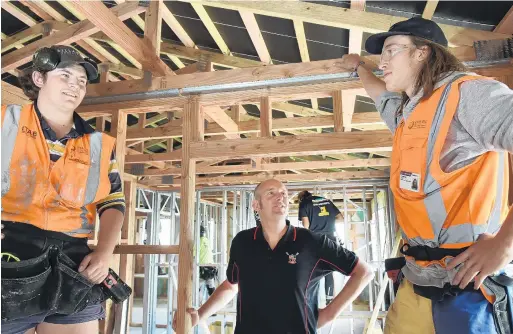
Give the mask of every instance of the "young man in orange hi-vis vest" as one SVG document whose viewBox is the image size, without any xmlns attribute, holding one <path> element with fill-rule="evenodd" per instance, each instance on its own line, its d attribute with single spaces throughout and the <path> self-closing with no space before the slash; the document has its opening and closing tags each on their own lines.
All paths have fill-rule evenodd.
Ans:
<svg viewBox="0 0 513 334">
<path fill-rule="evenodd" d="M 115 139 L 103 133 L 96 131 L 75 112 L 85 96 L 87 83 L 98 77 L 95 65 L 83 59 L 75 49 L 67 46 L 54 46 L 40 49 L 33 57 L 33 65 L 20 76 L 20 83 L 25 93 L 34 103 L 23 105 L 2 105 L 1 195 L 2 241 L 2 324 L 2 333 L 82 334 L 99 332 L 98 320 L 106 315 L 100 303 L 108 296 L 108 288 L 117 283 L 109 266 L 123 221 L 125 206 L 120 175 L 114 154 Z M 87 238 L 92 234 L 97 213 L 101 222 L 97 248 L 92 252 L 87 245 Z"/>
<path fill-rule="evenodd" d="M 356 71 L 369 95 L 374 101 L 381 116 L 394 135 L 390 184 L 394 197 L 396 215 L 403 234 L 402 253 L 406 256 L 387 262 L 401 271 L 403 278 L 395 301 L 388 311 L 385 332 L 390 334 L 433 333 L 442 334 L 513 333 L 512 279 L 504 274 L 504 268 L 513 258 L 513 212 L 507 208 L 508 172 L 507 152 L 513 152 L 513 91 L 500 82 L 468 72 L 464 66 L 447 48 L 448 42 L 441 28 L 432 21 L 416 17 L 393 25 L 388 32 L 372 35 L 366 40 L 365 48 L 371 54 L 381 54 L 379 67 L 383 72 L 383 80 L 377 78 L 372 71 L 374 67 L 358 55 L 345 55 L 342 59 L 345 67 Z"/>
</svg>

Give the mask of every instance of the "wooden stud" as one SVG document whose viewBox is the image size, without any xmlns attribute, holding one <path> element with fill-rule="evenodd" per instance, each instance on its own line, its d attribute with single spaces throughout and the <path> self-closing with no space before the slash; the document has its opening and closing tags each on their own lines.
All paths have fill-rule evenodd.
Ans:
<svg viewBox="0 0 513 334">
<path fill-rule="evenodd" d="M 177 329 L 177 333 L 189 333 L 191 329 L 191 318 L 185 310 L 192 305 L 193 255 L 194 229 L 195 176 L 196 162 L 190 158 L 190 145 L 194 142 L 201 142 L 203 139 L 203 118 L 201 109 L 198 98 L 193 98 L 185 105 L 183 118 L 184 120 L 184 135 L 182 143 L 182 160 L 180 220 L 180 234 L 179 255 L 180 259 L 178 269 L 178 281 L 180 289 L 178 289 Z"/>
<path fill-rule="evenodd" d="M 342 91 L 335 91 L 332 93 L 333 103 L 333 110 L 334 124 L 335 132 L 342 132 L 344 127 L 343 116 L 342 94 Z"/>
<path fill-rule="evenodd" d="M 262 98 L 260 104 L 260 136 L 263 137 L 272 137 L 272 110 L 271 103 L 269 98 Z"/>
<path fill-rule="evenodd" d="M 342 101 L 343 117 L 344 131 L 350 132 L 352 128 L 352 121 L 355 109 L 356 104 L 356 100 L 357 94 L 353 91 L 348 90 L 344 90 L 342 93 Z"/>
<path fill-rule="evenodd" d="M 123 170 L 123 166 L 125 165 L 126 145 L 127 125 L 127 112 L 120 112 L 112 113 L 111 123 L 111 127 L 110 131 L 112 136 L 116 137 L 116 160 L 119 167 L 118 170 Z"/>
<path fill-rule="evenodd" d="M 169 75 L 173 73 L 160 58 L 152 52 L 152 48 L 148 41 L 144 40 L 141 41 L 138 37 L 101 2 L 86 2 L 75 0 L 69 1 L 96 26 L 116 42 L 121 47 L 131 55 L 149 71 L 158 75 Z"/>
<path fill-rule="evenodd" d="M 238 104 L 231 106 L 232 110 L 233 118 L 236 124 L 239 125 L 241 121 L 240 122 L 241 114 L 241 105 Z"/>
</svg>

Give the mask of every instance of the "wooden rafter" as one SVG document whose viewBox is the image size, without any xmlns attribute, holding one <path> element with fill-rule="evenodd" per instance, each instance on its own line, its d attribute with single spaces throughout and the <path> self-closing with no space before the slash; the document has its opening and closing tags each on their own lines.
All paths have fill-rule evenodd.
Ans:
<svg viewBox="0 0 513 334">
<path fill-rule="evenodd" d="M 142 68 L 142 65 L 129 53 L 119 45 L 114 43 L 107 43 L 119 53 L 133 65 L 137 68 Z M 74 4 L 66 0 L 58 0 L 58 3 L 80 20 L 86 19 L 85 15 L 83 15 L 80 11 L 75 8 Z M 94 48 L 99 50 L 104 48 L 99 45 L 94 45 L 93 43 L 98 44 L 90 39 L 86 39 L 89 45 L 94 46 Z M 107 52 L 109 55 L 110 53 L 106 51 L 106 53 L 102 53 L 105 57 Z"/>
<path fill-rule="evenodd" d="M 89 21 L 99 28 L 110 37 L 117 42 L 117 44 L 125 50 L 144 66 L 146 70 L 159 75 L 169 75 L 173 73 L 161 59 L 156 55 L 150 42 L 139 38 L 101 2 L 91 1 L 86 2 L 73 0 L 75 1 L 71 1 L 80 12 L 87 17 Z"/>
<path fill-rule="evenodd" d="M 293 23 L 299 50 L 300 56 L 302 62 L 310 62 L 310 58 L 306 38 L 304 27 L 304 23 L 299 20 L 294 20 Z M 311 99 L 312 109 L 318 109 L 318 103 L 317 99 Z"/>
<path fill-rule="evenodd" d="M 171 12 L 167 6 L 162 6 L 162 16 L 164 21 L 172 30 L 175 34 L 186 47 L 191 48 L 195 48 L 195 44 L 188 34 Z"/>
<path fill-rule="evenodd" d="M 394 24 L 405 19 L 404 18 L 395 16 L 354 10 L 304 2 L 282 2 L 278 7 L 274 2 L 258 1 L 204 1 L 203 4 L 209 6 L 240 11 L 242 10 L 258 14 L 271 16 L 293 20 L 297 19 L 316 24 L 347 29 L 359 28 L 372 33 L 386 31 Z M 439 24 L 450 43 L 454 45 L 472 46 L 474 41 L 482 40 L 501 39 L 505 39 L 509 37 L 508 35 L 488 31 L 484 31 L 444 24 Z M 189 2 L 194 0 L 180 0 L 185 2 Z"/>
<path fill-rule="evenodd" d="M 270 55 L 267 47 L 257 22 L 254 14 L 250 12 L 244 11 L 238 11 L 243 21 L 247 31 L 251 39 L 259 57 L 262 62 L 268 64 L 272 64 L 272 59 Z"/>
<path fill-rule="evenodd" d="M 194 9 L 211 36 L 223 54 L 232 55 L 227 45 L 209 15 L 202 4 L 195 2 L 191 3 L 191 5 Z"/>
<path fill-rule="evenodd" d="M 494 32 L 498 33 L 507 34 L 513 34 L 513 5 L 501 21 L 494 30 Z"/>
<path fill-rule="evenodd" d="M 33 54 L 41 47 L 47 47 L 58 44 L 71 44 L 99 31 L 100 29 L 88 20 L 84 20 L 56 32 L 51 35 L 29 44 L 22 48 L 12 52 L 2 57 L 2 73 L 16 68 L 31 60 Z M 145 10 L 139 7 L 137 3 L 129 2 L 128 3 L 117 6 L 110 9 L 110 13 L 122 20 L 128 19 L 134 12 L 141 12 Z"/>
<path fill-rule="evenodd" d="M 431 0 L 427 1 L 423 12 L 422 17 L 426 19 L 432 19 L 432 18 L 437 7 L 439 1 L 437 0 Z"/>
</svg>

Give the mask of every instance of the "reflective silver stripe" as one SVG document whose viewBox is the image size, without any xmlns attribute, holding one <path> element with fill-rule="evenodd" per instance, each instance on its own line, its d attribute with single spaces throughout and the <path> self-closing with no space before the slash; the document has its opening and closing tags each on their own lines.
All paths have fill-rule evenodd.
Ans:
<svg viewBox="0 0 513 334">
<path fill-rule="evenodd" d="M 20 120 L 22 107 L 19 105 L 8 105 L 6 109 L 5 118 L 3 122 L 1 137 L 2 138 L 1 159 L 1 169 L 2 177 L 1 195 L 2 197 L 10 190 L 10 168 L 12 156 L 19 128 L 19 124 Z"/>
<path fill-rule="evenodd" d="M 439 244 L 437 240 L 429 239 L 424 239 L 420 237 L 416 237 L 414 238 L 405 238 L 410 246 L 426 246 L 434 248 L 439 246 Z"/>
<path fill-rule="evenodd" d="M 435 240 L 439 240 L 439 236 L 443 226 L 447 218 L 447 211 L 440 191 L 437 191 L 426 196 L 423 201 L 431 224 L 433 231 Z M 441 188 L 436 180 L 433 181 Z M 437 246 L 440 245 L 436 241 Z"/>
<path fill-rule="evenodd" d="M 430 130 L 427 146 L 427 155 L 426 176 L 424 182 L 423 190 L 425 195 L 424 204 L 429 217 L 435 239 L 429 241 L 430 247 L 437 247 L 440 245 L 439 238 L 443 225 L 447 218 L 447 211 L 440 191 L 441 186 L 430 173 L 430 168 L 433 161 L 434 151 L 435 145 L 439 134 L 440 128 L 445 117 L 446 111 L 446 105 L 448 96 L 454 81 L 466 75 L 462 74 L 454 77 L 452 81 L 447 84 L 440 98 L 433 120 Z"/>
<path fill-rule="evenodd" d="M 94 230 L 94 226 L 93 224 L 89 224 L 89 222 L 86 216 L 88 212 L 87 208 L 85 206 L 81 207 L 82 211 L 80 215 L 81 221 L 81 227 L 77 229 L 73 230 L 69 232 L 65 232 L 65 234 L 72 236 L 74 236 L 78 234 L 90 234 Z"/>
<path fill-rule="evenodd" d="M 88 176 L 86 183 L 85 196 L 84 204 L 88 204 L 93 203 L 97 192 L 100 180 L 101 155 L 102 153 L 102 133 L 98 132 L 95 132 L 90 135 L 90 166 Z"/>
<path fill-rule="evenodd" d="M 487 230 L 487 224 L 474 225 L 470 223 L 464 223 L 466 224 L 455 225 L 450 227 L 446 229 L 442 229 L 440 234 L 439 241 L 440 245 L 447 244 L 466 243 L 471 242 L 475 242 L 479 236 Z"/>
<path fill-rule="evenodd" d="M 499 230 L 501 222 L 502 204 L 502 198 L 504 178 L 506 172 L 505 167 L 506 152 L 500 152 L 499 157 L 498 170 L 496 188 L 496 194 L 494 204 L 488 224 L 488 229 L 486 232 L 494 234 Z"/>
</svg>

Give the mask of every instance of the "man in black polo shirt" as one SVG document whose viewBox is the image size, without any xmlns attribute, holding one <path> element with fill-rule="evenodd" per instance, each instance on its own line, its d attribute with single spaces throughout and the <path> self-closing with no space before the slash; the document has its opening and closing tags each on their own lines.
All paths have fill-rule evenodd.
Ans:
<svg viewBox="0 0 513 334">
<path fill-rule="evenodd" d="M 256 187 L 253 205 L 253 209 L 259 213 L 261 224 L 257 227 L 238 233 L 233 240 L 230 251 L 230 259 L 226 274 L 227 278 L 199 310 L 187 309 L 194 326 L 222 308 L 238 293 L 236 326 L 235 334 L 295 334 L 300 333 L 313 334 L 319 328 L 334 320 L 346 305 L 352 302 L 372 279 L 372 269 L 363 261 L 358 259 L 355 254 L 343 248 L 324 236 L 315 234 L 305 229 L 292 227 L 286 219 L 288 208 L 288 197 L 286 188 L 281 182 L 273 179 L 262 182 Z M 321 277 L 336 270 L 350 276 L 346 285 L 329 306 L 323 309 L 318 309 L 318 284 Z"/>
<path fill-rule="evenodd" d="M 343 222 L 343 216 L 333 202 L 321 196 L 315 196 L 306 190 L 298 194 L 299 203 L 299 213 L 298 218 L 303 224 L 303 226 L 313 232 L 323 234 L 335 242 L 338 242 L 336 236 L 336 229 L 335 222 Z M 325 289 L 326 303 L 329 304 L 332 300 L 334 296 L 334 281 L 333 274 L 329 274 L 325 276 Z"/>
</svg>

